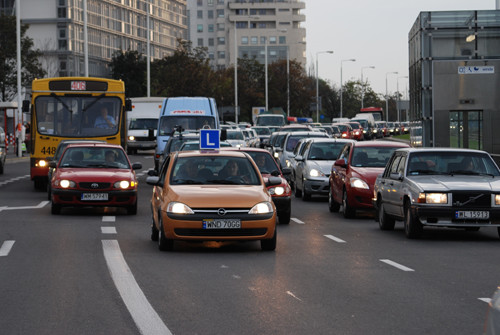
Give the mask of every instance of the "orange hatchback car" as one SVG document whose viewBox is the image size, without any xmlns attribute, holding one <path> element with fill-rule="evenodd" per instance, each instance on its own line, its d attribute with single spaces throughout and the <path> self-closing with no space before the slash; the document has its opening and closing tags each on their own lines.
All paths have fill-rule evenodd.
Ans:
<svg viewBox="0 0 500 335">
<path fill-rule="evenodd" d="M 217 151 L 185 151 L 170 154 L 160 168 L 158 176 L 148 176 L 146 183 L 154 186 L 152 198 L 152 226 L 151 239 L 158 242 L 160 251 L 169 251 L 173 250 L 175 240 L 196 241 L 221 241 L 234 240 L 239 241 L 260 240 L 262 250 L 276 250 L 276 209 L 266 186 L 279 185 L 282 180 L 278 177 L 269 177 L 267 183 L 265 183 L 256 165 L 249 155 L 243 152 Z"/>
</svg>

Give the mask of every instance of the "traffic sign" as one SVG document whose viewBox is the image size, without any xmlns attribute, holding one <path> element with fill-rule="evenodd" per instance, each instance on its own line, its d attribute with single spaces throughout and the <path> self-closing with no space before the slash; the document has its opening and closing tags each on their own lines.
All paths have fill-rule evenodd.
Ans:
<svg viewBox="0 0 500 335">
<path fill-rule="evenodd" d="M 200 150 L 212 149 L 219 149 L 220 147 L 220 130 L 215 129 L 201 129 L 200 132 Z"/>
</svg>

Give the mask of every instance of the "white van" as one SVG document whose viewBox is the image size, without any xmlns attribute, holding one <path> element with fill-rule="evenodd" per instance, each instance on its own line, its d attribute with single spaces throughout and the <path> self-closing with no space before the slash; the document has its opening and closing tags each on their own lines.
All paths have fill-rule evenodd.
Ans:
<svg viewBox="0 0 500 335">
<path fill-rule="evenodd" d="M 142 97 L 140 98 L 131 98 L 132 102 L 132 111 L 127 112 L 128 125 L 127 144 L 127 151 L 129 154 L 138 152 L 136 150 L 148 150 L 156 148 L 156 134 L 162 103 L 165 98 L 163 97 Z"/>
</svg>

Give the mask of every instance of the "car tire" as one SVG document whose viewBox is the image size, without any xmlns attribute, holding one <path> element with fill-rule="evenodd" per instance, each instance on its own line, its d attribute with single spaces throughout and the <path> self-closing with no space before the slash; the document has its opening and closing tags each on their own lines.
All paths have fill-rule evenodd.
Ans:
<svg viewBox="0 0 500 335">
<path fill-rule="evenodd" d="M 61 210 L 61 205 L 54 204 L 54 202 L 52 202 L 51 207 L 51 214 L 56 215 L 60 214 Z"/>
<path fill-rule="evenodd" d="M 0 174 L 3 174 L 4 172 L 4 166 L 1 162 L 0 164 Z"/>
<path fill-rule="evenodd" d="M 156 227 L 154 219 L 154 216 L 152 212 L 151 215 L 151 240 L 157 242 L 159 239 L 159 231 Z"/>
<path fill-rule="evenodd" d="M 283 211 L 278 213 L 278 216 L 279 224 L 289 224 L 290 222 L 291 214 L 291 210 L 289 209 L 285 211 Z"/>
<path fill-rule="evenodd" d="M 160 251 L 172 251 L 173 249 L 174 241 L 173 239 L 169 239 L 165 237 L 163 226 L 161 216 L 159 219 L 159 229 L 158 246 Z"/>
<path fill-rule="evenodd" d="M 294 190 L 294 194 L 296 198 L 301 198 L 302 196 L 302 190 L 299 190 L 297 186 L 297 182 L 294 182 L 293 186 Z"/>
<path fill-rule="evenodd" d="M 342 213 L 345 218 L 351 218 L 355 217 L 355 209 L 354 209 L 350 206 L 348 202 L 346 189 L 345 188 L 343 192 L 342 205 Z"/>
<path fill-rule="evenodd" d="M 499 228 L 498 226 L 497 231 L 500 239 L 500 227 Z"/>
<path fill-rule="evenodd" d="M 265 239 L 261 240 L 261 250 L 264 251 L 273 251 L 276 249 L 277 239 L 277 229 L 275 229 L 273 238 L 269 239 Z"/>
<path fill-rule="evenodd" d="M 136 215 L 137 213 L 137 199 L 133 206 L 132 205 L 127 207 L 127 214 L 130 215 Z"/>
<path fill-rule="evenodd" d="M 383 203 L 381 203 L 376 207 L 378 207 L 377 212 L 379 227 L 382 230 L 394 230 L 395 224 L 395 219 L 387 215 L 385 212 Z"/>
<path fill-rule="evenodd" d="M 302 191 L 302 199 L 303 201 L 307 201 L 311 200 L 311 194 L 307 192 L 305 187 L 304 185 L 304 189 Z"/>
<path fill-rule="evenodd" d="M 420 237 L 423 231 L 423 226 L 419 219 L 414 216 L 411 212 L 411 208 L 408 202 L 407 202 L 405 206 L 405 215 L 404 220 L 405 234 L 407 238 L 412 239 L 416 239 Z"/>
<path fill-rule="evenodd" d="M 331 187 L 329 190 L 328 199 L 328 204 L 330 212 L 338 212 L 340 208 L 340 204 L 334 201 L 332 193 L 331 191 Z"/>
<path fill-rule="evenodd" d="M 50 202 L 51 199 L 51 188 L 49 184 L 47 187 L 47 197 Z"/>
</svg>

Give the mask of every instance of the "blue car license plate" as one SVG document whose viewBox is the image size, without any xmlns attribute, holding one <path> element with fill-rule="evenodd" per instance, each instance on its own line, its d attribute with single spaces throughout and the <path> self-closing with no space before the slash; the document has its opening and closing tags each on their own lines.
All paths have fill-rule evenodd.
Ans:
<svg viewBox="0 0 500 335">
<path fill-rule="evenodd" d="M 477 219 L 481 219 L 486 220 L 484 219 L 489 219 L 489 211 L 456 211 L 455 214 L 455 218 L 458 219 L 473 219 L 471 220 Z"/>
</svg>

